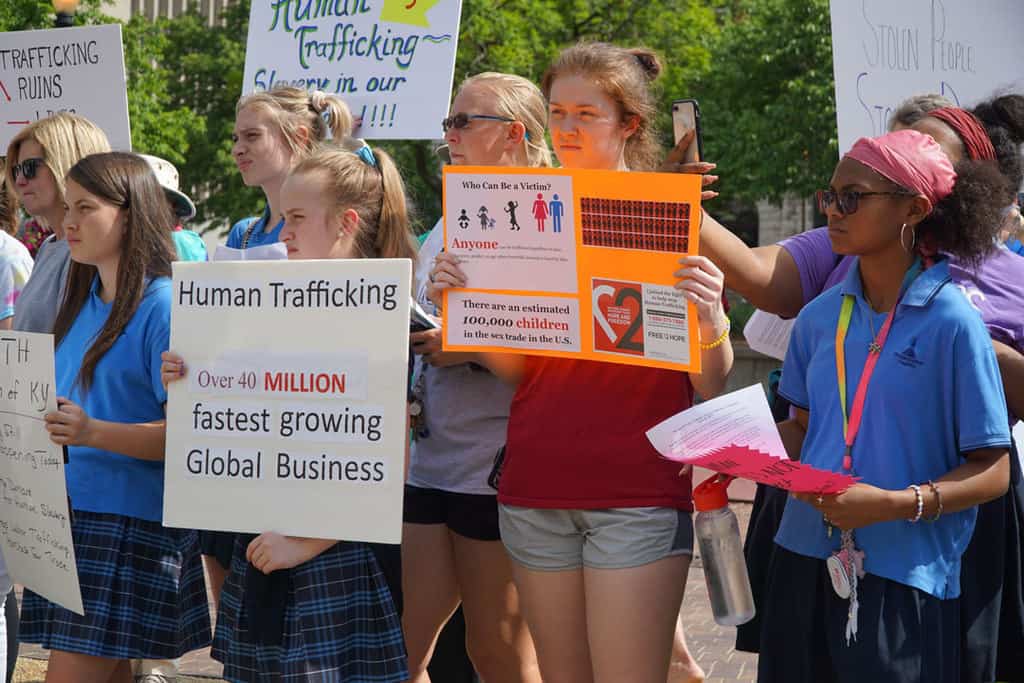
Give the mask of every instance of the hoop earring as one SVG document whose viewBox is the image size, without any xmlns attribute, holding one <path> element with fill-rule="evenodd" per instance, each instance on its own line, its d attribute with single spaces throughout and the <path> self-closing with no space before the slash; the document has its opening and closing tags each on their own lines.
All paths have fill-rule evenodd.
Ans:
<svg viewBox="0 0 1024 683">
<path fill-rule="evenodd" d="M 904 245 L 904 234 L 907 224 L 902 224 L 899 239 L 900 244 L 904 251 L 908 253 L 912 252 L 916 245 L 916 231 L 912 229 L 912 240 L 911 244 L 909 248 Z"/>
</svg>

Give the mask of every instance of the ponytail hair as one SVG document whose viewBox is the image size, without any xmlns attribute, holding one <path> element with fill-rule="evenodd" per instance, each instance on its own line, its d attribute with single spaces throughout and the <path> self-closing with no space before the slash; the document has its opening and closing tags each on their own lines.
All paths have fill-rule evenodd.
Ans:
<svg viewBox="0 0 1024 683">
<path fill-rule="evenodd" d="M 591 80 L 619 107 L 621 122 L 625 124 L 635 117 L 638 126 L 625 143 L 625 160 L 630 170 L 645 171 L 655 170 L 664 155 L 653 130 L 658 105 L 651 86 L 663 69 L 657 54 L 646 48 L 624 48 L 601 42 L 581 42 L 563 50 L 542 77 L 541 89 L 546 99 L 550 100 L 552 85 L 560 75 L 577 75 Z"/>
<path fill-rule="evenodd" d="M 952 192 L 936 204 L 930 214 L 918 224 L 916 233 L 918 242 L 931 245 L 936 249 L 955 256 L 969 266 L 976 267 L 995 247 L 995 241 L 1002 224 L 1003 212 L 1006 201 L 998 192 L 993 192 L 993 187 L 1001 187 L 1006 183 L 998 167 L 990 161 L 978 161 L 963 159 L 954 166 L 957 176 Z"/>
<path fill-rule="evenodd" d="M 314 175 L 321 184 L 324 200 L 335 213 L 353 209 L 359 215 L 359 225 L 353 242 L 356 256 L 360 258 L 406 258 L 415 261 L 417 253 L 416 244 L 411 231 L 404 182 L 391 157 L 381 149 L 372 150 L 361 140 L 349 138 L 323 145 L 297 164 L 291 175 Z"/>
<path fill-rule="evenodd" d="M 1020 146 L 1024 141 L 1024 96 L 1016 93 L 993 98 L 977 105 L 972 111 L 983 124 L 996 152 L 996 156 L 1000 170 L 1005 177 L 1007 192 L 1003 199 L 1005 204 L 1011 203 L 1024 180 L 1024 168 L 1020 154 Z"/>
<path fill-rule="evenodd" d="M 353 127 L 353 117 L 346 103 L 336 96 L 327 94 L 319 90 L 310 92 L 306 90 L 290 86 L 275 86 L 269 90 L 257 92 L 240 98 L 236 107 L 236 113 L 249 106 L 257 106 L 269 113 L 295 159 L 300 158 L 310 153 L 318 143 L 327 139 L 329 133 L 332 138 L 342 139 L 350 135 Z M 309 132 L 305 137 L 299 132 L 304 126 Z"/>
</svg>

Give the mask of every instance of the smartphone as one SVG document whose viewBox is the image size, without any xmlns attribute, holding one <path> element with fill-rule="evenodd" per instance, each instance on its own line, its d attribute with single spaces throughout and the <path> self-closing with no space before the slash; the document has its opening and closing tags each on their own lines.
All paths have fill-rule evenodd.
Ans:
<svg viewBox="0 0 1024 683">
<path fill-rule="evenodd" d="M 687 150 L 683 162 L 695 162 L 703 159 L 703 150 L 700 109 L 696 99 L 682 99 L 673 101 L 672 108 L 672 114 L 674 134 L 674 139 L 677 144 L 687 130 L 695 130 L 696 134 L 694 140 Z"/>
</svg>

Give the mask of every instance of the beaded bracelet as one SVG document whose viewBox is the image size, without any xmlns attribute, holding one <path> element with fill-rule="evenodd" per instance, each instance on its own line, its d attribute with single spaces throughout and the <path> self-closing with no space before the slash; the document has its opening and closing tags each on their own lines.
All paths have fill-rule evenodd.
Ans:
<svg viewBox="0 0 1024 683">
<path fill-rule="evenodd" d="M 916 523 L 920 521 L 923 515 L 924 501 L 920 486 L 911 483 L 910 488 L 914 491 L 916 498 L 916 513 L 914 518 L 907 520 L 911 523 Z"/>
<path fill-rule="evenodd" d="M 726 316 L 725 320 L 726 324 L 724 330 L 718 338 L 708 344 L 702 343 L 700 345 L 700 350 L 712 350 L 723 344 L 728 338 L 731 328 L 731 321 Z"/>
<path fill-rule="evenodd" d="M 938 484 L 930 480 L 929 479 L 928 484 L 936 499 L 937 505 L 936 513 L 932 517 L 926 518 L 926 521 L 931 522 L 937 521 L 943 513 L 943 502 L 940 490 Z"/>
</svg>

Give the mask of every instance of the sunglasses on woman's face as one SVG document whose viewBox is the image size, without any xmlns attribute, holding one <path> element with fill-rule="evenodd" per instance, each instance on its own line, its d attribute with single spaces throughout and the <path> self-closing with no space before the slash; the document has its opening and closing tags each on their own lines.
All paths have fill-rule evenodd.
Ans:
<svg viewBox="0 0 1024 683">
<path fill-rule="evenodd" d="M 12 175 L 14 180 L 17 181 L 19 175 L 23 175 L 26 180 L 30 180 L 35 177 L 39 166 L 45 162 L 42 158 L 28 158 L 12 166 Z"/>
<path fill-rule="evenodd" d="M 871 196 L 897 196 L 910 197 L 914 194 L 904 191 L 875 191 L 869 192 L 820 190 L 815 193 L 820 213 L 825 214 L 834 203 L 842 215 L 850 215 L 856 212 L 859 207 L 860 198 Z"/>
<path fill-rule="evenodd" d="M 443 120 L 441 124 L 444 132 L 452 128 L 457 129 L 462 129 L 469 125 L 471 120 L 489 120 L 507 122 L 513 122 L 514 119 L 500 116 L 476 114 L 469 114 L 460 112 Z"/>
</svg>

